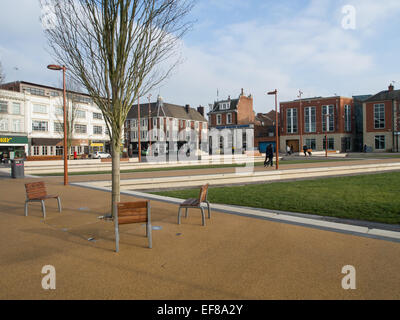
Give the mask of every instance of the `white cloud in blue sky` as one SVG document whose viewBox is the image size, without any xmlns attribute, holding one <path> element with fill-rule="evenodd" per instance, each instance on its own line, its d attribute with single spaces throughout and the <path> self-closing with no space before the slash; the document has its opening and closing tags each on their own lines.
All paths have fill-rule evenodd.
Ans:
<svg viewBox="0 0 400 320">
<path fill-rule="evenodd" d="M 218 89 L 221 97 L 236 96 L 243 87 L 246 93 L 252 93 L 255 100 L 255 108 L 257 112 L 269 111 L 273 106 L 273 99 L 265 95 L 266 91 L 278 88 L 280 100 L 290 100 L 296 97 L 299 87 L 308 96 L 345 95 L 372 93 L 382 90 L 394 79 L 400 84 L 400 74 L 397 56 L 400 46 L 397 40 L 400 23 L 397 18 L 400 12 L 400 0 L 375 1 L 371 0 L 285 0 L 281 1 L 257 0 L 199 0 L 190 17 L 197 21 L 192 31 L 184 38 L 183 53 L 185 61 L 176 72 L 160 89 L 153 93 L 153 97 L 160 93 L 167 101 L 178 104 L 205 105 L 214 101 Z M 23 80 L 52 85 L 59 84 L 58 75 L 46 70 L 46 65 L 52 60 L 44 48 L 45 44 L 39 20 L 40 12 L 37 0 L 1 0 L 0 21 L 0 58 L 5 68 L 8 81 Z M 343 5 L 353 5 L 356 9 L 356 30 L 343 30 L 341 23 L 343 18 L 342 9 Z"/>
</svg>

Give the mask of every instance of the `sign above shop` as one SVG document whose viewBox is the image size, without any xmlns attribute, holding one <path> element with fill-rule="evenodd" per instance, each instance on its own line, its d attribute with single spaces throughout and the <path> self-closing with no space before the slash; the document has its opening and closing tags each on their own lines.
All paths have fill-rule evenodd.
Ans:
<svg viewBox="0 0 400 320">
<path fill-rule="evenodd" d="M 28 139 L 27 137 L 19 136 L 0 136 L 0 143 L 3 144 L 28 144 Z"/>
</svg>

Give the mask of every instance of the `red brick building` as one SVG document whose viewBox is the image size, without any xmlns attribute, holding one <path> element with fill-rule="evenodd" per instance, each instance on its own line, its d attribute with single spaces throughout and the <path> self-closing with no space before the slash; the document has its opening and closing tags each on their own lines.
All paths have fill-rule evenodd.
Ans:
<svg viewBox="0 0 400 320">
<path fill-rule="evenodd" d="M 376 152 L 399 152 L 400 115 L 400 90 L 394 90 L 393 85 L 390 85 L 388 90 L 382 91 L 366 100 L 363 104 L 363 141 L 369 151 Z"/>
<path fill-rule="evenodd" d="M 211 110 L 208 114 L 209 118 L 210 131 L 209 146 L 215 148 L 217 153 L 222 153 L 226 150 L 233 150 L 238 153 L 239 153 L 248 146 L 247 142 L 251 137 L 251 143 L 253 144 L 255 116 L 253 108 L 253 95 L 245 96 L 242 88 L 241 93 L 237 99 L 231 99 L 229 96 L 227 100 L 216 101 L 212 106 Z M 218 136 L 215 134 L 216 130 L 220 133 Z M 218 141 L 213 140 L 218 139 Z"/>
<path fill-rule="evenodd" d="M 325 150 L 325 137 L 327 134 L 328 140 L 328 150 L 345 152 L 353 150 L 355 136 L 354 132 L 355 128 L 355 116 L 353 99 L 339 96 L 333 97 L 321 97 L 309 98 L 280 103 L 280 109 L 281 127 L 280 134 L 280 150 L 285 151 L 287 145 L 292 146 L 295 152 L 301 151 L 303 144 L 315 151 L 321 151 Z"/>
<path fill-rule="evenodd" d="M 261 153 L 265 153 L 268 145 L 272 144 L 275 149 L 276 142 L 276 128 L 275 124 L 276 120 L 276 115 L 275 110 L 265 114 L 258 113 L 255 118 L 255 129 L 254 144 L 255 148 L 259 150 Z M 278 112 L 278 123 L 280 117 Z"/>
</svg>

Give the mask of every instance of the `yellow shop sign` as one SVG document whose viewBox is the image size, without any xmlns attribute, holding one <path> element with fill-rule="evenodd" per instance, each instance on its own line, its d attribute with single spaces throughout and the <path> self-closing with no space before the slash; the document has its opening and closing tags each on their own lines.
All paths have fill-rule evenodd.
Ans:
<svg viewBox="0 0 400 320">
<path fill-rule="evenodd" d="M 0 143 L 9 143 L 12 139 L 13 138 L 0 138 Z"/>
</svg>

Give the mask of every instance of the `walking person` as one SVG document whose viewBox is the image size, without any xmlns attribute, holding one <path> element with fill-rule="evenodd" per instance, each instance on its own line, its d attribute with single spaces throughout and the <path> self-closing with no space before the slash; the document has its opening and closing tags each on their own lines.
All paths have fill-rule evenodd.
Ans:
<svg viewBox="0 0 400 320">
<path fill-rule="evenodd" d="M 264 167 L 268 167 L 270 165 L 272 168 L 273 164 L 273 149 L 271 144 L 269 144 L 266 151 L 266 158 L 264 163 Z"/>
<path fill-rule="evenodd" d="M 304 145 L 303 147 L 303 151 L 306 158 L 307 156 L 307 152 L 308 148 L 307 145 Z"/>
<path fill-rule="evenodd" d="M 290 157 L 291 153 L 291 149 L 289 145 L 287 145 L 286 150 L 287 151 L 287 155 L 289 155 Z"/>
</svg>

